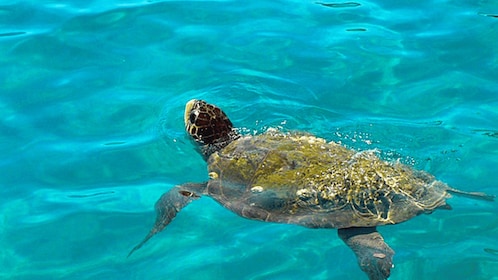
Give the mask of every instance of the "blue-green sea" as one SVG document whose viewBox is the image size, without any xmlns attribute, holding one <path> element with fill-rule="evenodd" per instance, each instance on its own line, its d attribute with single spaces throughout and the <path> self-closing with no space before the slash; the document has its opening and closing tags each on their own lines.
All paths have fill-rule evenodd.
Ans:
<svg viewBox="0 0 498 280">
<path fill-rule="evenodd" d="M 348 2 L 293 0 L 283 1 L 158 1 L 110 0 L 104 1 L 2 0 L 0 10 L 0 279 L 285 279 L 366 279 L 351 250 L 342 243 L 334 229 L 310 229 L 294 225 L 264 223 L 241 218 L 205 196 L 186 207 L 166 229 L 127 259 L 127 254 L 147 233 L 155 221 L 154 204 L 162 193 L 181 183 L 206 181 L 206 164 L 184 132 L 183 113 L 185 103 L 192 98 L 204 99 L 223 108 L 236 126 L 251 135 L 271 128 L 306 131 L 356 150 L 377 149 L 385 160 L 402 162 L 428 172 L 457 189 L 498 194 L 498 0 L 439 0 L 417 1 L 371 0 Z M 453 196 L 450 211 L 440 210 L 397 225 L 378 228 L 395 253 L 391 279 L 498 279 L 498 203 Z"/>
</svg>

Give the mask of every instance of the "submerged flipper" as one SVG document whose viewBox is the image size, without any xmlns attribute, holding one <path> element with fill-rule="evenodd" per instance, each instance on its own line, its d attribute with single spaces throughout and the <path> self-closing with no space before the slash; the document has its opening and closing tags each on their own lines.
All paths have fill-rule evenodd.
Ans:
<svg viewBox="0 0 498 280">
<path fill-rule="evenodd" d="M 369 227 L 365 228 L 351 228 L 339 229 L 338 232 L 339 237 L 352 249 L 356 256 L 361 269 L 367 274 L 370 280 L 382 280 L 386 279 L 390 276 L 390 272 L 393 267 L 392 259 L 394 254 L 394 252 L 384 241 L 383 237 L 377 231 L 375 227 Z"/>
<path fill-rule="evenodd" d="M 155 205 L 156 215 L 156 220 L 154 226 L 142 241 L 132 249 L 128 255 L 128 257 L 137 250 L 141 248 L 147 241 L 157 233 L 161 231 L 171 222 L 178 212 L 192 201 L 199 198 L 206 186 L 206 183 L 196 184 L 190 183 L 174 187 L 170 190 L 162 195 Z"/>
</svg>

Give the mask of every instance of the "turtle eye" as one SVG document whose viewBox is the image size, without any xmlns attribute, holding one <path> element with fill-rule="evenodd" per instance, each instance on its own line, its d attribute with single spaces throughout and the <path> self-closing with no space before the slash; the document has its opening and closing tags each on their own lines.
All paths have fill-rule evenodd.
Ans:
<svg viewBox="0 0 498 280">
<path fill-rule="evenodd" d="M 197 120 L 198 112 L 191 112 L 189 118 L 190 123 L 195 124 L 196 120 Z"/>
</svg>

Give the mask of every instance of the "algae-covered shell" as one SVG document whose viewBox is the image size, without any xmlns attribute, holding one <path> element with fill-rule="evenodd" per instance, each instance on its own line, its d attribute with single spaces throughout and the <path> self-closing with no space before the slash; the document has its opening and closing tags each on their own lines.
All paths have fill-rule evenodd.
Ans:
<svg viewBox="0 0 498 280">
<path fill-rule="evenodd" d="M 287 133 L 271 131 L 264 134 L 238 138 L 219 151 L 212 154 L 208 160 L 208 171 L 219 175 L 209 183 L 219 189 L 217 199 L 228 206 L 238 203 L 249 204 L 253 207 L 258 207 L 267 212 L 266 220 L 284 222 L 293 222 L 312 227 L 336 227 L 369 226 L 398 223 L 424 212 L 430 212 L 437 208 L 446 206 L 445 199 L 449 196 L 446 191 L 448 187 L 425 172 L 415 171 L 409 167 L 400 163 L 391 163 L 381 160 L 374 151 L 356 152 L 333 142 L 329 142 L 311 135 Z"/>
</svg>

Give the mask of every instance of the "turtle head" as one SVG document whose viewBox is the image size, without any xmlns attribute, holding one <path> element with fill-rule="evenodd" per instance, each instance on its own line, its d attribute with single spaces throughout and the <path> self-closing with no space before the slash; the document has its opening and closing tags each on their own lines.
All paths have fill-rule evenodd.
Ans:
<svg viewBox="0 0 498 280">
<path fill-rule="evenodd" d="M 223 148 L 235 139 L 240 136 L 225 113 L 218 107 L 201 100 L 192 99 L 186 104 L 185 109 L 184 119 L 186 131 L 191 137 L 201 148 L 201 152 L 206 159 L 213 153 Z"/>
</svg>

